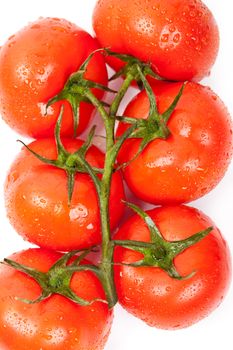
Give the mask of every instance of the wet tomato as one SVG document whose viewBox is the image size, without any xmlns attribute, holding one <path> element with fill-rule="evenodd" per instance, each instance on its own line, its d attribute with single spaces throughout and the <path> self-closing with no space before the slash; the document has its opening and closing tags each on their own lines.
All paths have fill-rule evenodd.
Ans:
<svg viewBox="0 0 233 350">
<path fill-rule="evenodd" d="M 89 306 L 81 306 L 60 295 L 55 294 L 40 303 L 29 305 L 16 298 L 25 298 L 30 300 L 34 300 L 40 296 L 41 290 L 37 282 L 23 273 L 19 272 L 8 266 L 1 265 L 0 270 L 0 279 L 1 283 L 0 298 L 0 343 L 1 349 L 8 350 L 37 350 L 41 349 L 46 350 L 50 350 L 54 349 L 59 350 L 103 350 L 111 328 L 113 312 L 108 309 L 108 305 L 101 302 L 95 302 Z M 42 249 L 30 249 L 15 254 L 9 258 L 15 261 L 26 266 L 36 269 L 41 272 L 47 272 L 58 259 L 61 258 L 62 254 Z M 71 282 L 71 289 L 81 298 L 91 301 L 97 298 L 105 299 L 104 292 L 100 283 L 96 276 L 90 271 L 74 273 Z"/>
<path fill-rule="evenodd" d="M 170 206 L 150 210 L 148 213 L 159 229 L 164 238 L 168 241 L 177 241 L 185 239 L 212 226 L 214 230 L 201 241 L 186 250 L 175 258 L 175 265 L 181 276 L 187 276 L 194 272 L 194 276 L 181 280 L 173 279 L 163 270 L 157 267 L 143 267 L 115 266 L 115 279 L 119 300 L 122 306 L 129 312 L 152 326 L 165 329 L 177 329 L 187 327 L 206 317 L 220 304 L 228 289 L 231 276 L 231 266 L 229 250 L 220 232 L 211 220 L 199 210 L 185 206 Z M 150 234 L 145 222 L 136 215 L 131 218 L 120 228 L 115 237 L 116 240 L 132 240 L 150 242 Z M 142 257 L 140 253 L 118 246 L 115 252 L 115 262 L 127 264 L 139 261 Z"/>
<path fill-rule="evenodd" d="M 3 118 L 12 128 L 21 134 L 35 138 L 49 137 L 53 135 L 55 124 L 60 110 L 61 104 L 65 105 L 62 127 L 62 134 L 68 136 L 72 136 L 74 132 L 72 111 L 70 105 L 64 101 L 56 103 L 49 107 L 46 114 L 46 104 L 49 99 L 53 97 L 62 90 L 69 76 L 78 69 L 83 62 L 92 52 L 98 48 L 97 42 L 85 31 L 73 24 L 63 19 L 53 18 L 43 18 L 30 24 L 14 35 L 2 46 L 0 53 L 0 111 Z M 96 53 L 90 62 L 85 77 L 88 79 L 103 84 L 107 85 L 107 75 L 105 63 L 102 54 Z M 80 109 L 80 118 L 78 130 L 78 134 L 82 133 L 86 128 L 91 118 L 94 109 L 92 105 L 87 103 L 82 102 Z M 94 89 L 94 92 L 99 99 L 103 96 L 102 91 Z"/>
<path fill-rule="evenodd" d="M 132 55 L 143 61 L 151 62 L 154 69 L 157 73 L 169 80 L 175 80 L 179 81 L 190 80 L 201 80 L 204 76 L 208 75 L 217 55 L 219 46 L 219 32 L 214 18 L 211 12 L 203 2 L 199 0 L 175 0 L 171 1 L 163 0 L 141 0 L 137 1 L 133 0 L 99 0 L 96 5 L 93 17 L 93 25 L 98 39 L 102 47 L 109 47 L 114 51 Z M 111 66 L 118 70 L 122 65 L 121 61 L 114 58 L 109 58 L 109 62 Z"/>
<path fill-rule="evenodd" d="M 189 202 L 203 196 L 212 190 L 224 176 L 232 157 L 232 122 L 229 114 L 225 106 L 218 96 L 209 88 L 196 83 L 187 83 L 180 100 L 169 120 L 168 125 L 171 134 L 166 140 L 158 139 L 152 141 L 140 155 L 124 169 L 124 177 L 129 187 L 136 196 L 145 201 L 157 204 L 169 204 Z M 181 83 L 163 83 L 153 89 L 156 96 L 160 113 L 164 113 L 171 104 L 181 87 Z M 131 101 L 123 114 L 133 118 L 147 118 L 149 111 L 149 101 L 146 93 L 142 92 Z M 138 150 L 141 139 L 130 139 L 125 142 L 118 159 L 120 163 L 127 162 L 134 157 Z M 116 134 L 121 135 L 128 125 L 121 123 Z"/>
<path fill-rule="evenodd" d="M 76 173 L 74 190 L 71 205 L 68 205 L 67 175 L 65 171 L 43 163 L 39 160 L 26 149 L 24 147 L 12 165 L 9 171 L 5 186 L 5 200 L 7 213 L 11 223 L 19 234 L 34 244 L 51 249 L 65 251 L 89 247 L 101 243 L 101 238 L 100 217 L 97 193 L 93 182 L 88 174 Z M 114 173 L 112 181 L 110 199 L 110 221 L 112 229 L 117 225 L 124 211 L 124 205 L 121 201 L 124 197 L 124 191 L 122 179 L 120 173 Z M 28 146 L 35 152 L 50 159 L 56 159 L 57 154 L 55 143 L 52 139 L 45 139 L 35 141 Z M 93 145 L 87 152 L 86 158 L 89 163 L 97 168 L 102 168 L 104 163 L 104 154 Z M 80 140 L 64 139 L 63 142 L 66 149 L 72 153 L 78 150 L 84 142 Z"/>
</svg>

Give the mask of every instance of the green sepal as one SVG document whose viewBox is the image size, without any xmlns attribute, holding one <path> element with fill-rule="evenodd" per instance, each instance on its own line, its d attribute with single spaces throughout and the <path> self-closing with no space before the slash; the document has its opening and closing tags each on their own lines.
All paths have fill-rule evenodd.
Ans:
<svg viewBox="0 0 233 350">
<path fill-rule="evenodd" d="M 80 67 L 79 70 L 79 72 L 84 74 L 85 73 L 88 66 L 88 65 L 93 57 L 96 53 L 99 53 L 103 52 L 103 53 L 107 50 L 104 48 L 100 48 L 95 50 L 86 58 L 86 59 Z"/>
<path fill-rule="evenodd" d="M 30 305 L 37 304 L 47 299 L 52 295 L 51 293 L 43 292 L 42 292 L 40 296 L 36 299 L 35 300 L 31 300 L 23 298 L 15 297 L 15 299 L 23 303 Z"/>
<path fill-rule="evenodd" d="M 87 306 L 92 304 L 97 301 L 100 302 L 107 303 L 107 301 L 99 298 L 89 301 L 81 298 L 72 291 L 70 287 L 71 280 L 74 273 L 78 271 L 93 271 L 98 273 L 99 270 L 97 266 L 93 265 L 80 265 L 84 258 L 89 254 L 92 249 L 93 248 L 85 250 L 78 250 L 70 252 L 66 254 L 61 258 L 50 268 L 48 272 L 44 273 L 37 270 L 18 263 L 14 261 L 9 259 L 5 259 L 2 263 L 15 269 L 23 273 L 32 278 L 40 285 L 41 289 L 41 294 L 38 298 L 34 300 L 30 300 L 16 297 L 16 299 L 27 304 L 34 304 L 39 303 L 50 297 L 54 294 L 58 294 L 67 298 L 77 304 L 83 306 Z M 70 259 L 81 252 L 81 255 L 76 257 L 73 262 L 69 265 L 67 265 Z"/>
<path fill-rule="evenodd" d="M 131 209 L 138 215 L 141 217 L 146 224 L 149 229 L 151 236 L 151 241 L 155 243 L 155 242 L 163 240 L 163 238 L 160 231 L 153 220 L 152 219 L 148 214 L 135 204 L 124 201 L 123 201 L 127 207 L 128 206 Z"/>
<path fill-rule="evenodd" d="M 176 96 L 174 100 L 167 110 L 162 114 L 163 119 L 165 122 L 166 123 L 168 122 L 178 103 L 179 102 L 184 90 L 185 86 L 186 86 L 186 82 L 184 83 L 183 83 L 181 88 Z"/>
<path fill-rule="evenodd" d="M 159 114 L 155 97 L 152 89 L 150 85 L 139 67 L 138 71 L 145 88 L 150 104 L 150 108 L 149 115 L 147 119 L 140 118 L 138 119 L 125 116 L 119 117 L 118 115 L 116 118 L 123 123 L 132 124 L 137 126 L 130 136 L 130 138 L 136 138 L 141 139 L 140 145 L 138 150 L 132 159 L 127 162 L 121 164 L 117 169 L 125 168 L 131 164 L 146 148 L 151 142 L 157 139 L 162 139 L 166 140 L 170 135 L 171 133 L 167 125 L 167 124 L 179 101 L 183 93 L 185 86 L 185 82 L 182 86 L 171 105 L 169 107 L 163 114 Z"/>
<path fill-rule="evenodd" d="M 122 76 L 122 74 L 123 76 L 125 72 L 125 68 L 123 68 L 119 70 L 109 78 L 109 82 L 113 81 Z"/>
<path fill-rule="evenodd" d="M 77 151 L 72 154 L 67 151 L 64 146 L 61 140 L 61 130 L 62 118 L 64 110 L 64 107 L 62 106 L 55 128 L 55 139 L 57 151 L 57 159 L 53 160 L 49 159 L 38 154 L 21 141 L 20 142 L 25 146 L 27 150 L 31 153 L 39 160 L 44 163 L 61 169 L 65 171 L 67 175 L 68 204 L 70 206 L 72 199 L 75 183 L 75 178 L 78 173 L 84 173 L 88 174 L 92 177 L 93 174 L 102 174 L 104 169 L 99 169 L 95 167 L 91 167 L 85 159 L 86 154 L 92 144 L 95 134 L 96 126 L 93 126 L 90 131 L 85 142 L 83 144 Z M 95 177 L 95 181 L 97 181 L 98 177 Z"/>
<path fill-rule="evenodd" d="M 28 151 L 34 155 L 37 159 L 46 164 L 54 166 L 57 166 L 55 160 L 51 160 L 42 156 L 41 156 L 35 152 L 30 148 L 21 140 L 17 140 L 17 142 L 21 143 Z"/>
<path fill-rule="evenodd" d="M 112 244 L 115 246 L 121 246 L 125 248 L 133 250 L 143 254 L 143 258 L 137 262 L 128 264 L 123 263 L 123 265 L 134 267 L 158 267 L 162 269 L 171 277 L 175 279 L 181 280 L 190 278 L 197 272 L 193 271 L 186 276 L 181 276 L 175 267 L 174 260 L 179 254 L 183 252 L 187 249 L 193 246 L 205 238 L 213 229 L 212 226 L 191 236 L 184 240 L 170 242 L 164 239 L 159 229 L 148 213 L 145 212 L 140 208 L 134 204 L 126 202 L 124 202 L 127 206 L 133 210 L 136 214 L 140 216 L 147 226 L 150 233 L 150 242 L 146 242 L 123 240 L 114 240 Z"/>
<path fill-rule="evenodd" d="M 165 81 L 167 80 L 157 74 L 151 69 L 151 65 L 147 65 L 144 70 L 144 73 L 146 77 L 147 75 L 157 80 L 161 81 Z"/>
<path fill-rule="evenodd" d="M 135 63 L 141 64 L 142 62 L 135 57 L 127 54 L 122 54 L 109 50 L 111 49 L 106 48 L 104 49 L 107 54 L 107 55 L 117 58 L 122 61 L 128 63 L 134 64 Z"/>
<path fill-rule="evenodd" d="M 213 227 L 210 227 L 193 235 L 184 240 L 170 242 L 171 253 L 175 256 L 174 257 L 181 253 L 185 250 L 201 241 L 204 238 L 210 233 L 213 231 Z"/>
<path fill-rule="evenodd" d="M 81 66 L 78 71 L 71 74 L 67 80 L 65 84 L 63 89 L 55 96 L 49 99 L 46 105 L 46 114 L 49 107 L 53 104 L 57 102 L 66 100 L 71 106 L 73 114 L 74 132 L 74 137 L 76 137 L 79 123 L 80 109 L 80 103 L 83 102 L 87 103 L 91 103 L 89 99 L 85 96 L 84 92 L 85 90 L 96 89 L 112 93 L 116 93 L 116 91 L 102 84 L 89 80 L 85 78 L 85 74 L 87 70 L 89 64 L 94 55 L 98 52 L 104 51 L 104 49 L 99 49 L 92 52 Z M 101 101 L 102 105 L 107 105 L 106 103 Z"/>
<path fill-rule="evenodd" d="M 57 149 L 58 157 L 64 156 L 62 157 L 66 158 L 68 155 L 69 157 L 69 153 L 65 148 L 61 140 L 61 130 L 62 120 L 64 111 L 64 107 L 62 104 L 61 108 L 61 112 L 60 110 L 59 116 L 57 120 L 54 133 L 55 141 Z"/>
<path fill-rule="evenodd" d="M 133 66 L 136 67 L 140 67 L 140 68 L 145 76 L 149 76 L 157 80 L 164 81 L 162 80 L 166 80 L 160 76 L 153 71 L 149 62 L 147 63 L 141 61 L 135 57 L 127 54 L 122 54 L 114 52 L 109 49 L 105 49 L 105 51 L 108 55 L 117 58 L 127 64 L 123 67 L 112 76 L 109 80 L 112 81 L 116 79 L 121 76 L 126 76 L 127 74 Z M 136 73 L 135 75 L 135 79 L 140 89 L 143 87 L 143 86 L 142 82 L 140 78 Z"/>
</svg>

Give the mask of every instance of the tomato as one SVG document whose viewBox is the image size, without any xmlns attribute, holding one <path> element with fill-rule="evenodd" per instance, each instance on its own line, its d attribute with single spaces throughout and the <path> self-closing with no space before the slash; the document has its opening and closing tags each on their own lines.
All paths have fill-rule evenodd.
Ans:
<svg viewBox="0 0 233 350">
<path fill-rule="evenodd" d="M 45 117 L 46 105 L 49 99 L 53 97 L 62 90 L 68 78 L 73 72 L 77 71 L 80 66 L 91 53 L 98 48 L 96 40 L 83 30 L 75 25 L 63 19 L 53 18 L 42 18 L 30 24 L 14 35 L 3 45 L 0 51 L 0 111 L 4 120 L 15 130 L 21 134 L 35 138 L 48 137 L 53 136 L 55 124 L 61 107 L 61 103 L 65 105 L 64 115 L 62 127 L 62 134 L 68 136 L 72 136 L 74 132 L 72 111 L 68 102 L 58 102 L 49 107 L 47 115 Z M 107 75 L 105 63 L 102 54 L 96 53 L 89 64 L 85 78 L 103 84 L 107 85 Z M 82 133 L 86 128 L 90 120 L 93 113 L 93 105 L 81 102 L 80 113 L 80 121 L 78 129 L 78 134 Z M 98 90 L 93 90 L 99 99 L 103 96 L 102 91 Z"/>
<path fill-rule="evenodd" d="M 65 171 L 43 163 L 28 151 L 24 148 L 20 153 L 11 167 L 5 185 L 5 200 L 7 213 L 11 223 L 19 234 L 31 242 L 40 246 L 56 250 L 66 251 L 89 247 L 101 243 L 101 232 L 98 200 L 94 184 L 89 175 L 78 173 L 76 175 L 74 190 L 70 207 L 68 203 L 67 176 Z M 124 197 L 124 191 L 122 179 L 120 173 L 115 173 L 112 180 L 110 200 L 110 222 L 112 228 L 116 227 L 124 211 L 124 205 L 121 201 Z M 57 154 L 55 144 L 52 139 L 44 139 L 35 141 L 29 145 L 32 150 L 41 155 L 50 159 L 56 159 Z M 97 168 L 102 168 L 104 164 L 104 154 L 93 145 L 87 152 L 86 158 L 89 163 Z M 79 149 L 84 142 L 80 140 L 68 139 L 64 139 L 63 142 L 66 149 L 72 153 Z"/>
<path fill-rule="evenodd" d="M 17 271 L 10 267 L 1 265 L 0 270 L 1 289 L 0 292 L 0 343 L 1 349 L 8 350 L 40 350 L 38 349 L 49 350 L 55 349 L 58 350 L 103 350 L 110 332 L 113 315 L 106 304 L 100 302 L 96 302 L 89 306 L 81 306 L 71 301 L 60 295 L 53 295 L 47 299 L 37 304 L 27 305 L 16 298 L 24 298 L 33 300 L 40 296 L 41 289 L 37 283 L 33 279 L 22 273 Z M 31 249 L 14 254 L 11 259 L 25 265 L 36 269 L 42 272 L 47 272 L 50 268 L 62 255 L 58 253 L 41 249 Z M 104 299 L 104 293 L 101 285 L 97 278 L 93 273 L 89 272 L 78 272 L 73 275 L 71 282 L 71 288 L 78 296 L 90 301 L 97 298 Z"/>
<path fill-rule="evenodd" d="M 156 204 L 170 204 L 188 202 L 196 199 L 208 193 L 217 185 L 224 175 L 230 162 L 232 154 L 232 123 L 228 111 L 219 97 L 208 88 L 196 83 L 188 83 L 185 87 L 183 94 L 168 123 L 171 134 L 166 140 L 158 139 L 151 142 L 140 155 L 130 165 L 125 168 L 124 175 L 126 182 L 135 195 L 144 201 Z M 165 83 L 160 85 L 160 90 L 157 86 L 153 89 L 157 99 L 159 112 L 164 112 L 171 104 L 181 87 L 181 83 Z M 128 106 L 123 115 L 134 118 L 147 118 L 149 109 L 149 103 L 146 93 L 142 91 Z M 131 139 L 126 141 L 119 156 L 119 163 L 127 162 L 134 157 L 139 147 L 141 139 Z M 129 125 L 121 124 L 118 129 L 118 137 Z"/>
<path fill-rule="evenodd" d="M 210 70 L 216 59 L 219 47 L 219 34 L 217 25 L 213 16 L 209 9 L 199 0 L 175 0 L 171 1 L 163 0 L 127 0 L 99 0 L 95 8 L 93 18 L 93 25 L 98 39 L 102 47 L 110 47 L 112 51 L 133 55 L 143 61 L 151 62 L 154 70 L 163 77 L 169 80 L 176 80 L 180 81 L 189 80 L 200 80 L 205 76 L 209 74 Z M 117 70 L 123 65 L 120 61 L 114 58 L 109 58 L 109 64 Z"/>
<path fill-rule="evenodd" d="M 186 276 L 195 271 L 192 277 L 182 280 L 173 279 L 163 270 L 157 267 L 143 267 L 115 266 L 115 279 L 119 300 L 122 306 L 129 312 L 152 326 L 165 329 L 175 329 L 187 327 L 207 316 L 220 304 L 227 291 L 231 276 L 231 268 L 229 250 L 220 232 L 209 218 L 199 211 L 193 208 L 185 206 L 168 206 L 147 211 L 160 230 L 164 238 L 168 241 L 175 241 L 185 239 L 196 233 L 213 226 L 213 231 L 200 242 L 186 250 L 175 258 L 175 265 L 178 271 L 182 276 Z M 139 216 L 135 215 L 126 222 L 119 230 L 114 239 L 119 240 L 132 240 L 150 242 L 150 236 L 149 231 L 143 220 Z M 122 247 L 117 247 L 115 253 L 115 263 L 123 262 L 127 264 L 141 260 L 141 253 L 136 252 Z"/>
</svg>

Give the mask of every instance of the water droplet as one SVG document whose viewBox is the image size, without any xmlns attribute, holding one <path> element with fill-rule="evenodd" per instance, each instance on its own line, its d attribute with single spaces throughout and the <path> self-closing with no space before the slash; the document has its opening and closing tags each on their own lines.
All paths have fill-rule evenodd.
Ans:
<svg viewBox="0 0 233 350">
<path fill-rule="evenodd" d="M 190 11 L 189 13 L 190 17 L 194 18 L 196 16 L 196 12 L 194 11 Z"/>
<path fill-rule="evenodd" d="M 31 29 L 40 29 L 41 27 L 41 25 L 37 24 L 33 24 L 31 27 Z"/>
<path fill-rule="evenodd" d="M 175 25 L 170 25 L 169 30 L 172 34 L 174 31 L 175 33 L 176 29 Z"/>
<path fill-rule="evenodd" d="M 168 42 L 169 38 L 169 35 L 167 34 L 163 34 L 161 37 L 161 41 L 164 42 Z"/>
<path fill-rule="evenodd" d="M 79 204 L 74 207 L 70 209 L 70 214 L 69 212 L 70 220 L 73 221 L 83 221 L 88 215 L 88 209 L 84 206 L 85 205 Z"/>
<path fill-rule="evenodd" d="M 173 39 L 174 43 L 178 43 L 180 41 L 181 37 L 182 36 L 178 33 L 174 35 Z"/>
</svg>

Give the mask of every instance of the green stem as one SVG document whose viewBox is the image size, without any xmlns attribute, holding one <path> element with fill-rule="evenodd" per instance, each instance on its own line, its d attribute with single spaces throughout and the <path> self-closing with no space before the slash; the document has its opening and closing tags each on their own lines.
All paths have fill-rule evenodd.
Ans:
<svg viewBox="0 0 233 350">
<path fill-rule="evenodd" d="M 100 207 L 101 222 L 102 236 L 102 257 L 101 261 L 102 279 L 103 285 L 105 289 L 107 295 L 110 308 L 114 306 L 117 301 L 117 297 L 114 284 L 113 276 L 113 272 L 111 264 L 113 257 L 113 250 L 110 246 L 111 238 L 111 233 L 109 217 L 109 201 L 111 181 L 113 169 L 112 162 L 110 161 L 106 164 L 104 171 L 103 177 L 101 182 L 100 199 L 99 197 Z M 109 158 L 107 151 L 106 159 Z"/>
<path fill-rule="evenodd" d="M 115 117 L 118 111 L 120 104 L 122 101 L 126 93 L 134 79 L 135 79 L 133 75 L 129 72 L 126 77 L 122 85 L 113 102 L 110 108 L 110 116 Z"/>
<path fill-rule="evenodd" d="M 110 108 L 109 115 L 99 100 L 94 96 L 90 90 L 85 90 L 85 95 L 98 110 L 103 120 L 106 132 L 106 154 L 104 170 L 98 193 L 101 219 L 102 239 L 102 257 L 100 266 L 101 272 L 101 278 L 106 294 L 110 309 L 117 303 L 117 296 L 114 282 L 114 278 L 113 263 L 112 265 L 114 248 L 111 242 L 111 232 L 109 216 L 109 203 L 111 183 L 116 159 L 120 147 L 115 147 L 115 135 L 114 137 L 116 119 L 115 118 L 121 102 L 134 79 L 135 78 L 130 72 L 126 77 Z"/>
<path fill-rule="evenodd" d="M 95 106 L 103 120 L 106 131 L 106 135 L 107 149 L 109 149 L 114 142 L 114 133 L 115 121 L 113 120 L 110 121 L 109 115 L 105 109 L 103 105 L 95 96 L 89 89 L 85 89 L 84 92 L 84 96 L 88 98 L 93 105 Z"/>
</svg>

